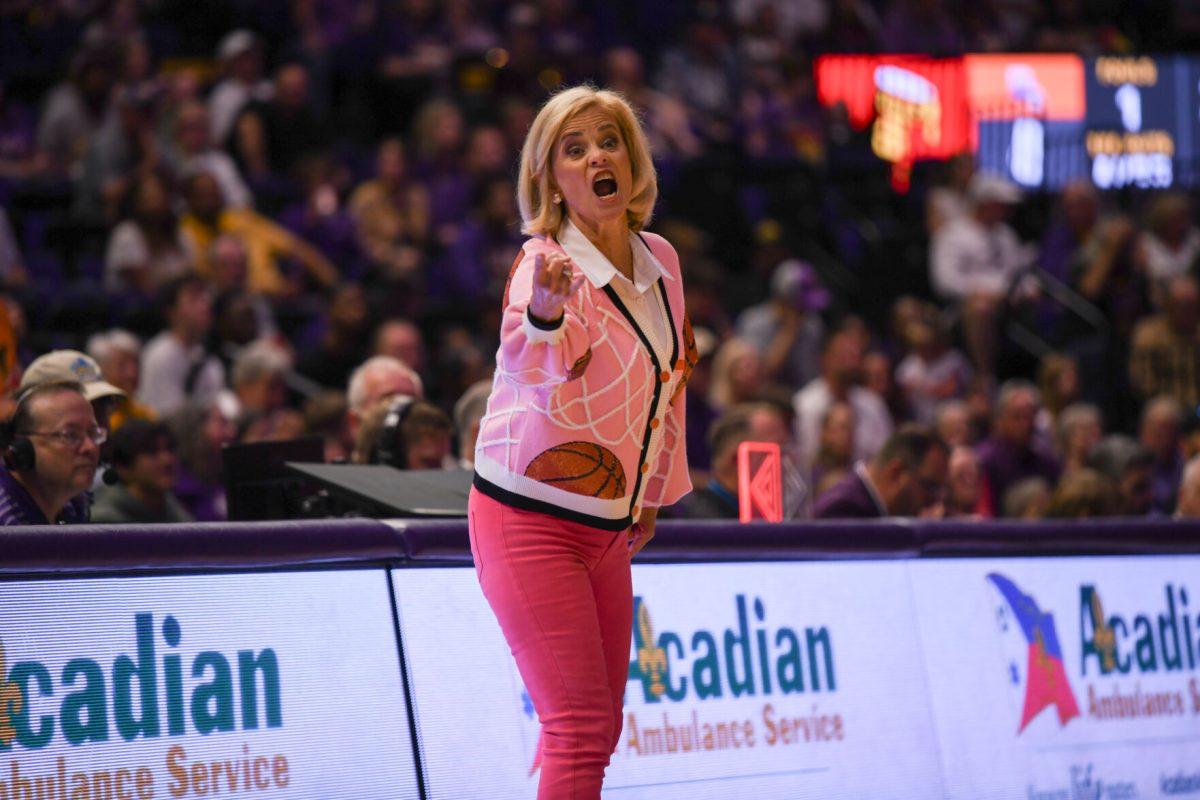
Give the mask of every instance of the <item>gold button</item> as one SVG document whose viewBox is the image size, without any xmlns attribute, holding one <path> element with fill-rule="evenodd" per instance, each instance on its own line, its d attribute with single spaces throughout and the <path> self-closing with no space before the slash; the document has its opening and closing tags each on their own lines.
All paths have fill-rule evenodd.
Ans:
<svg viewBox="0 0 1200 800">
<path fill-rule="evenodd" d="M 649 471 L 648 470 L 648 464 L 643 462 L 640 468 L 640 471 L 644 474 Z"/>
<path fill-rule="evenodd" d="M 663 370 L 660 375 L 660 381 L 664 383 L 668 381 L 670 377 L 670 372 Z"/>
<path fill-rule="evenodd" d="M 655 429 L 659 427 L 660 421 L 658 418 L 653 418 L 650 423 L 651 429 Z"/>
</svg>

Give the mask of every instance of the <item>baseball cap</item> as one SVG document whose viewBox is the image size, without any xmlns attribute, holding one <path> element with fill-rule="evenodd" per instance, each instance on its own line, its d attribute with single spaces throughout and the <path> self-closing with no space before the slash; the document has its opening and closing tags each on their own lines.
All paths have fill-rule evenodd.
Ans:
<svg viewBox="0 0 1200 800">
<path fill-rule="evenodd" d="M 83 387 L 85 396 L 89 402 L 105 397 L 113 396 L 124 397 L 126 393 L 104 380 L 100 369 L 96 361 L 84 353 L 73 350 L 56 350 L 39 357 L 32 362 L 24 372 L 17 394 L 19 398 L 35 386 L 49 383 L 66 382 L 79 382 Z"/>
<path fill-rule="evenodd" d="M 978 173 L 971 178 L 968 188 L 968 197 L 975 202 L 996 202 L 1006 204 L 1015 204 L 1020 202 L 1022 197 L 1019 187 L 1012 182 L 1000 176 L 986 173 Z"/>
<path fill-rule="evenodd" d="M 217 58 L 222 61 L 228 61 L 254 49 L 258 44 L 258 38 L 254 33 L 246 29 L 237 29 L 227 34 L 220 40 L 217 50 Z"/>
<path fill-rule="evenodd" d="M 786 259 L 775 268 L 770 283 L 773 296 L 781 300 L 789 301 L 808 311 L 822 311 L 829 305 L 830 297 L 829 292 L 823 287 L 815 270 L 809 263 L 796 259 Z"/>
</svg>

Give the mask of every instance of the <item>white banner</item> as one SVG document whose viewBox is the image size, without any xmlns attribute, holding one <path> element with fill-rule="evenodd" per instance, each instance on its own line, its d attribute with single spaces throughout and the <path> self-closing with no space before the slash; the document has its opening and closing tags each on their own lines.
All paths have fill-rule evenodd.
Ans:
<svg viewBox="0 0 1200 800">
<path fill-rule="evenodd" d="M 1200 557 L 1115 557 L 914 562 L 909 565 L 946 777 L 947 795 L 952 798 L 1019 798 L 1023 800 L 1115 800 L 1127 798 L 1200 796 Z"/>
<path fill-rule="evenodd" d="M 0 583 L 0 798 L 7 800 L 127 799 L 239 796 L 273 798 L 416 798 L 417 788 L 385 570 L 373 570 L 10 582 Z"/>
<path fill-rule="evenodd" d="M 626 798 L 879 798 L 937 797 L 942 793 L 936 747 L 904 565 L 900 563 L 643 565 L 634 569 L 636 608 L 623 734 L 605 781 L 605 797 Z M 498 627 L 469 568 L 394 571 L 394 575 L 429 798 L 530 798 L 536 786 L 537 720 Z"/>
</svg>

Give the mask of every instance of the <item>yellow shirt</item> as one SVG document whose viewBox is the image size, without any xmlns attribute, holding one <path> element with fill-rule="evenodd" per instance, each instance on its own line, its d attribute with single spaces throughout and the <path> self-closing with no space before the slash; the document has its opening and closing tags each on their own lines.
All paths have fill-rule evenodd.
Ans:
<svg viewBox="0 0 1200 800">
<path fill-rule="evenodd" d="M 189 212 L 182 219 L 180 225 L 186 241 L 192 250 L 200 275 L 212 279 L 211 247 L 216 238 L 225 234 L 236 236 L 243 242 L 247 252 L 248 288 L 251 292 L 278 295 L 286 292 L 287 282 L 278 265 L 278 258 L 289 254 L 296 248 L 296 239 L 290 232 L 253 210 L 230 208 L 221 212 L 215 227 L 208 225 Z"/>
</svg>

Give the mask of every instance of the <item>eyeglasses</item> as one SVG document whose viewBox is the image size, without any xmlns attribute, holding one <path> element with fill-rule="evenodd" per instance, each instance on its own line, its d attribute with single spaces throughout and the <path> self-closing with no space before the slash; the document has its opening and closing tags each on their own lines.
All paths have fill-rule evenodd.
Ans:
<svg viewBox="0 0 1200 800">
<path fill-rule="evenodd" d="M 25 436 L 44 436 L 54 438 L 71 449 L 78 449 L 86 439 L 98 446 L 104 444 L 108 438 L 108 430 L 98 426 L 86 430 L 70 429 L 62 431 L 30 431 L 19 434 Z"/>
</svg>

